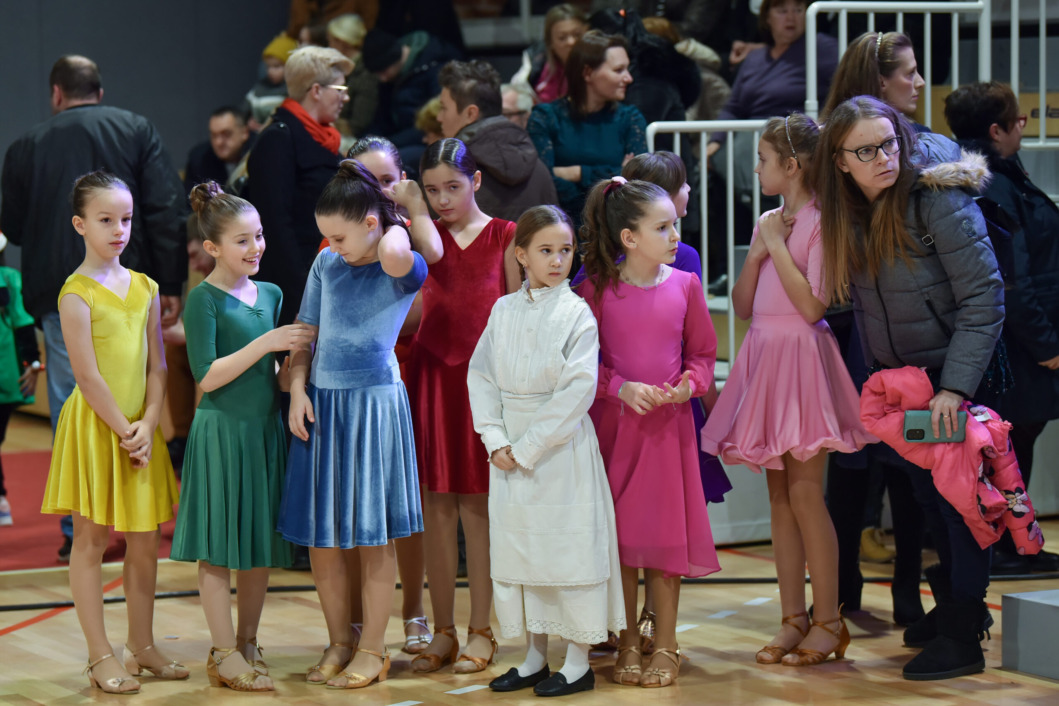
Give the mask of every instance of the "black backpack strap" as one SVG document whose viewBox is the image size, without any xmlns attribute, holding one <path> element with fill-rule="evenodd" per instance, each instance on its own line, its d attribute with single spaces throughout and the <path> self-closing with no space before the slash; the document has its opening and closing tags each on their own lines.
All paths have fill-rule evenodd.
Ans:
<svg viewBox="0 0 1059 706">
<path fill-rule="evenodd" d="M 920 238 L 924 245 L 930 248 L 934 248 L 934 238 L 929 232 L 928 228 L 922 214 L 922 192 L 918 187 L 912 193 L 914 204 L 914 213 L 917 227 L 921 233 Z"/>
</svg>

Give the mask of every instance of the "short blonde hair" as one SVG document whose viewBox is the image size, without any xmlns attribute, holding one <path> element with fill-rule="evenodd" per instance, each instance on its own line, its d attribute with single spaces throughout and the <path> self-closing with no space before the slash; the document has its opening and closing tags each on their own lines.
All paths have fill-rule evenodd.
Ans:
<svg viewBox="0 0 1059 706">
<path fill-rule="evenodd" d="M 442 129 L 438 117 L 441 106 L 440 97 L 436 96 L 425 104 L 417 111 L 415 119 L 415 127 L 422 132 L 429 133 L 442 134 Z"/>
<path fill-rule="evenodd" d="M 330 84 L 333 80 L 333 74 L 336 70 L 344 76 L 349 74 L 354 69 L 354 62 L 335 49 L 315 46 L 307 46 L 298 49 L 291 54 L 285 66 L 285 79 L 289 96 L 296 101 L 301 101 L 315 83 Z"/>
<path fill-rule="evenodd" d="M 327 30 L 328 34 L 352 46 L 361 46 L 367 33 L 367 29 L 361 17 L 356 14 L 351 13 L 337 16 L 327 24 Z"/>
</svg>

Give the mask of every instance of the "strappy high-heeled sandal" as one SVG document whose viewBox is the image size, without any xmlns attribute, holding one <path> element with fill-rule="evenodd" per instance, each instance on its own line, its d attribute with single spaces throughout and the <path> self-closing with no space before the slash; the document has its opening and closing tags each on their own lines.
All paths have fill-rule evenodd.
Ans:
<svg viewBox="0 0 1059 706">
<path fill-rule="evenodd" d="M 347 671 L 343 671 L 335 676 L 334 679 L 343 678 L 347 680 L 345 686 L 338 686 L 327 683 L 327 688 L 338 689 L 356 689 L 365 687 L 369 685 L 377 679 L 380 683 L 386 681 L 391 662 L 388 649 L 381 653 L 363 648 L 358 648 L 357 653 L 369 654 L 382 660 L 382 665 L 378 674 L 370 678 L 359 674 Z"/>
<path fill-rule="evenodd" d="M 226 687 L 236 691 L 249 692 L 255 692 L 274 691 L 274 685 L 262 687 L 256 686 L 256 681 L 263 676 L 253 669 L 249 670 L 231 678 L 226 677 L 220 674 L 219 667 L 223 661 L 239 651 L 237 647 L 223 648 L 211 647 L 206 667 L 206 671 L 209 682 L 212 687 Z"/>
<path fill-rule="evenodd" d="M 813 620 L 811 627 L 818 627 L 835 636 L 838 641 L 835 647 L 825 652 L 806 648 L 797 647 L 782 658 L 782 664 L 788 666 L 810 666 L 822 663 L 834 652 L 836 659 L 842 659 L 851 640 L 844 618 L 840 613 L 838 619 L 828 622 Z M 827 626 L 834 623 L 838 623 L 838 627 L 834 629 Z"/>
<path fill-rule="evenodd" d="M 642 610 L 637 626 L 641 639 L 641 650 L 643 655 L 649 655 L 653 650 L 655 631 L 655 622 L 656 616 L 654 612 L 648 610 L 645 606 Z"/>
<path fill-rule="evenodd" d="M 784 656 L 792 650 L 778 645 L 767 645 L 756 653 L 756 661 L 761 664 L 775 664 L 780 662 Z M 807 630 L 803 630 L 797 621 L 804 616 L 808 620 L 808 613 L 804 611 L 783 617 L 781 622 L 781 626 L 788 625 L 800 633 L 803 639 L 807 634 Z"/>
<path fill-rule="evenodd" d="M 635 646 L 619 647 L 612 680 L 619 685 L 639 686 L 642 675 L 642 650 L 640 646 Z M 621 660 L 623 655 L 630 652 L 636 654 L 639 658 L 636 662 L 619 668 L 616 663 Z"/>
<path fill-rule="evenodd" d="M 138 650 L 133 650 L 126 644 L 124 648 L 124 666 L 131 676 L 137 677 L 142 675 L 143 669 L 149 672 L 156 678 L 168 680 L 183 680 L 189 677 L 190 671 L 183 665 L 173 660 L 161 667 L 153 667 L 146 665 L 141 665 L 137 659 L 138 656 L 149 650 L 157 651 L 153 643 Z"/>
<path fill-rule="evenodd" d="M 263 659 L 263 650 L 257 642 L 257 637 L 243 638 L 237 636 L 236 643 L 237 648 L 242 654 L 246 646 L 252 645 L 257 656 L 252 659 L 243 654 L 244 658 L 260 675 L 267 676 L 270 672 L 267 664 Z"/>
<path fill-rule="evenodd" d="M 673 662 L 674 667 L 672 671 L 651 667 L 643 671 L 639 685 L 644 688 L 657 688 L 666 687 L 676 682 L 679 671 L 681 657 L 679 648 L 675 650 L 660 648 L 654 651 L 652 662 L 659 656 L 663 656 Z"/>
<path fill-rule="evenodd" d="M 426 615 L 412 618 L 404 621 L 405 641 L 402 651 L 408 654 L 416 655 L 425 651 L 428 647 L 432 639 L 432 635 L 429 630 Z M 414 625 L 420 627 L 427 632 L 418 634 L 408 634 L 408 629 Z"/>
<path fill-rule="evenodd" d="M 441 655 L 425 651 L 417 655 L 411 662 L 413 671 L 417 673 L 428 673 L 435 672 L 443 666 L 454 662 L 459 652 L 458 640 L 454 625 L 439 627 L 435 624 L 433 639 L 436 639 L 438 635 L 443 635 L 451 639 L 452 645 L 447 655 Z M 426 664 L 423 669 L 416 666 Z"/>
<path fill-rule="evenodd" d="M 312 685 L 319 685 L 324 684 L 330 679 L 334 678 L 343 668 L 342 664 L 323 664 L 320 662 L 309 668 L 306 673 L 306 682 Z M 325 657 L 327 651 L 333 647 L 342 647 L 352 650 L 348 661 L 351 661 L 358 645 L 343 643 L 331 643 L 324 651 Z M 321 679 L 309 679 L 315 673 L 319 674 Z"/>
<path fill-rule="evenodd" d="M 108 679 L 101 681 L 96 678 L 93 673 L 93 669 L 102 662 L 107 659 L 116 659 L 113 653 L 108 653 L 94 662 L 90 662 L 83 671 L 87 676 L 91 686 L 98 688 L 105 693 L 118 694 L 135 694 L 140 692 L 140 686 L 138 682 L 135 689 L 123 690 L 120 687 L 127 682 L 136 682 L 136 680 L 128 677 L 117 677 Z"/>
<path fill-rule="evenodd" d="M 468 627 L 468 643 L 472 634 L 478 635 L 489 639 L 491 643 L 491 651 L 488 658 L 475 657 L 464 652 L 458 656 L 453 664 L 454 673 L 463 674 L 482 672 L 489 664 L 493 663 L 496 652 L 498 648 L 498 644 L 493 635 L 491 627 L 487 626 L 486 628 L 480 629 Z M 459 670 L 458 666 L 465 662 L 471 663 L 474 667 Z"/>
</svg>

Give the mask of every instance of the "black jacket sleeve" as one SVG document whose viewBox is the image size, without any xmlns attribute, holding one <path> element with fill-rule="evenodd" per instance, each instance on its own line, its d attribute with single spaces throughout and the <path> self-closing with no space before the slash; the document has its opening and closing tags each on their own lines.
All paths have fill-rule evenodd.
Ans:
<svg viewBox="0 0 1059 706">
<path fill-rule="evenodd" d="M 138 182 L 140 190 L 140 202 L 138 206 L 141 210 L 149 269 L 146 273 L 158 282 L 160 294 L 180 296 L 183 283 L 187 278 L 187 250 L 185 233 L 186 209 L 183 187 L 178 174 L 172 167 L 159 134 L 153 125 L 145 120 L 142 142 L 144 149 L 139 167 Z"/>
</svg>

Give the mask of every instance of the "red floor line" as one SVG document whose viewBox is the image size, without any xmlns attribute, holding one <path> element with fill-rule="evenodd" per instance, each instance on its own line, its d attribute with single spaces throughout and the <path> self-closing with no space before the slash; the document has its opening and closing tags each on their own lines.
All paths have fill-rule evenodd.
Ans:
<svg viewBox="0 0 1059 706">
<path fill-rule="evenodd" d="M 34 617 L 13 625 L 0 629 L 0 637 L 33 625 L 55 616 L 72 609 L 72 606 L 65 606 L 51 609 Z M 104 595 L 122 585 L 123 578 L 120 577 L 103 586 Z"/>
</svg>

